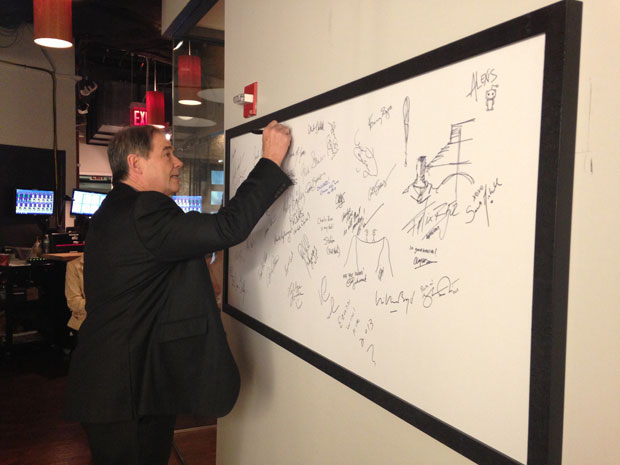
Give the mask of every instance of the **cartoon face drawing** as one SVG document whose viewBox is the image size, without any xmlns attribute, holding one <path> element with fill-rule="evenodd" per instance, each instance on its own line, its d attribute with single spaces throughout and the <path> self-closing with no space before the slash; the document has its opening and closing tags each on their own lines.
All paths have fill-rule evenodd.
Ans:
<svg viewBox="0 0 620 465">
<path fill-rule="evenodd" d="M 486 98 L 489 99 L 494 99 L 496 96 L 496 91 L 495 89 L 491 89 L 486 91 Z"/>
</svg>

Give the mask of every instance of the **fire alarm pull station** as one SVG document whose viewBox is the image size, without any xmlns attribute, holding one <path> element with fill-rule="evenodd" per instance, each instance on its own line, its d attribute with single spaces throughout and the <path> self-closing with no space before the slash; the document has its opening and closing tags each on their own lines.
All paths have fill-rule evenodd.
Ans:
<svg viewBox="0 0 620 465">
<path fill-rule="evenodd" d="M 246 118 L 253 116 L 256 116 L 257 90 L 257 82 L 256 82 L 244 87 L 244 93 L 234 96 L 233 102 L 237 104 L 243 105 L 244 114 L 242 115 Z"/>
</svg>

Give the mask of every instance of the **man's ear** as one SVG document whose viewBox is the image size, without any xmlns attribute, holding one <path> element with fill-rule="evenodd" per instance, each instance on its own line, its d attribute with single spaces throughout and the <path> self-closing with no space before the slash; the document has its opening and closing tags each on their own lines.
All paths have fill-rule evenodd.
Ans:
<svg viewBox="0 0 620 465">
<path fill-rule="evenodd" d="M 136 154 L 132 153 L 130 153 L 127 157 L 127 162 L 129 170 L 129 173 L 133 173 L 142 174 L 143 167 L 142 166 L 142 157 Z"/>
</svg>

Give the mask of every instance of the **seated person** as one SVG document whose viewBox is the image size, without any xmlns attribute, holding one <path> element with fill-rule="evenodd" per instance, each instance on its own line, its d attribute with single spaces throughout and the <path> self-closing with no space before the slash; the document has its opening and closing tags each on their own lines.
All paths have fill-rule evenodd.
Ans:
<svg viewBox="0 0 620 465">
<path fill-rule="evenodd" d="M 77 332 L 86 317 L 83 277 L 84 256 L 83 254 L 78 258 L 67 263 L 65 281 L 65 294 L 68 306 L 71 312 L 71 316 L 67 323 L 68 327 Z"/>
<path fill-rule="evenodd" d="M 71 316 L 66 325 L 73 330 L 71 335 L 75 335 L 79 330 L 81 325 L 86 317 L 84 288 L 83 279 L 84 256 L 83 254 L 78 258 L 67 263 L 66 267 L 65 284 L 65 295 L 68 306 L 71 312 Z M 84 242 L 88 229 L 89 223 L 87 218 L 77 220 L 76 224 L 76 228 L 79 232 L 80 239 Z"/>
</svg>

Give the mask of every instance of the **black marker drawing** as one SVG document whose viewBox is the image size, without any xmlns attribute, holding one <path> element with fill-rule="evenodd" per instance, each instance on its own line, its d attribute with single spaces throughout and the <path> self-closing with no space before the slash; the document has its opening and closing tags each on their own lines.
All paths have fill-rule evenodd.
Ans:
<svg viewBox="0 0 620 465">
<path fill-rule="evenodd" d="M 378 172 L 378 168 L 373 149 L 366 147 L 362 147 L 358 141 L 357 143 L 357 132 L 356 134 L 355 143 L 355 147 L 353 153 L 356 159 L 364 166 L 362 174 L 365 179 L 368 176 L 377 176 Z M 362 168 L 358 168 L 355 170 L 359 172 Z"/>
<path fill-rule="evenodd" d="M 368 195 L 368 200 L 372 200 L 371 199 L 373 195 L 378 195 L 379 191 L 387 186 L 387 182 L 389 178 L 394 170 L 396 166 L 396 163 L 392 168 L 388 174 L 388 176 L 383 180 L 377 180 L 373 186 L 369 188 Z"/>
<path fill-rule="evenodd" d="M 486 97 L 486 110 L 489 111 L 493 111 L 495 103 L 496 93 L 496 89 L 500 86 L 496 85 L 493 85 L 491 89 L 487 90 L 485 95 Z"/>
<path fill-rule="evenodd" d="M 382 203 L 373 213 L 368 220 L 365 221 L 362 226 L 365 228 L 372 219 L 376 214 L 384 205 L 384 203 Z"/>
<path fill-rule="evenodd" d="M 336 209 L 342 208 L 345 202 L 345 197 L 344 199 L 345 192 L 337 194 L 335 201 L 336 205 Z"/>
<path fill-rule="evenodd" d="M 407 158 L 408 154 L 407 151 L 409 132 L 410 108 L 410 99 L 408 95 L 404 100 L 403 105 L 403 119 L 405 139 L 405 157 L 404 166 L 407 167 Z"/>
<path fill-rule="evenodd" d="M 330 132 L 327 137 L 327 146 L 328 154 L 330 155 L 330 159 L 333 159 L 339 150 L 338 141 L 336 137 L 335 130 L 336 126 L 335 122 L 330 122 Z"/>
<path fill-rule="evenodd" d="M 346 267 L 353 252 L 354 255 L 353 259 L 355 262 L 355 270 L 358 272 L 362 271 L 364 267 L 359 265 L 362 258 L 371 256 L 372 252 L 375 251 L 376 263 L 373 270 L 379 279 L 382 280 L 385 270 L 389 270 L 391 276 L 393 277 L 393 273 L 390 255 L 390 248 L 388 239 L 384 237 L 378 240 L 366 241 L 355 235 L 351 240 L 345 262 Z M 361 252 L 363 252 L 363 257 L 359 257 Z"/>
<path fill-rule="evenodd" d="M 429 163 L 425 156 L 418 157 L 416 168 L 416 179 L 403 190 L 403 194 L 409 194 L 416 202 L 420 204 L 424 202 L 429 198 L 431 194 L 438 192 L 444 185 L 454 178 L 455 184 L 455 196 L 457 195 L 458 189 L 458 179 L 460 175 L 473 185 L 474 183 L 473 177 L 466 173 L 460 171 L 460 165 L 471 164 L 467 161 L 461 161 L 461 148 L 463 143 L 474 139 L 462 139 L 462 129 L 465 124 L 475 121 L 475 119 L 472 119 L 451 125 L 450 140 Z M 431 170 L 434 170 L 440 167 L 444 167 L 450 170 L 441 180 L 436 187 L 426 178 L 432 174 Z M 453 151 L 455 152 L 455 161 L 441 163 L 446 156 Z"/>
<path fill-rule="evenodd" d="M 408 186 L 402 193 L 410 193 L 410 196 L 419 203 L 423 202 L 431 195 L 433 187 L 426 179 L 426 171 L 428 169 L 425 156 L 419 156 L 416 165 L 416 177 L 413 183 Z"/>
</svg>

